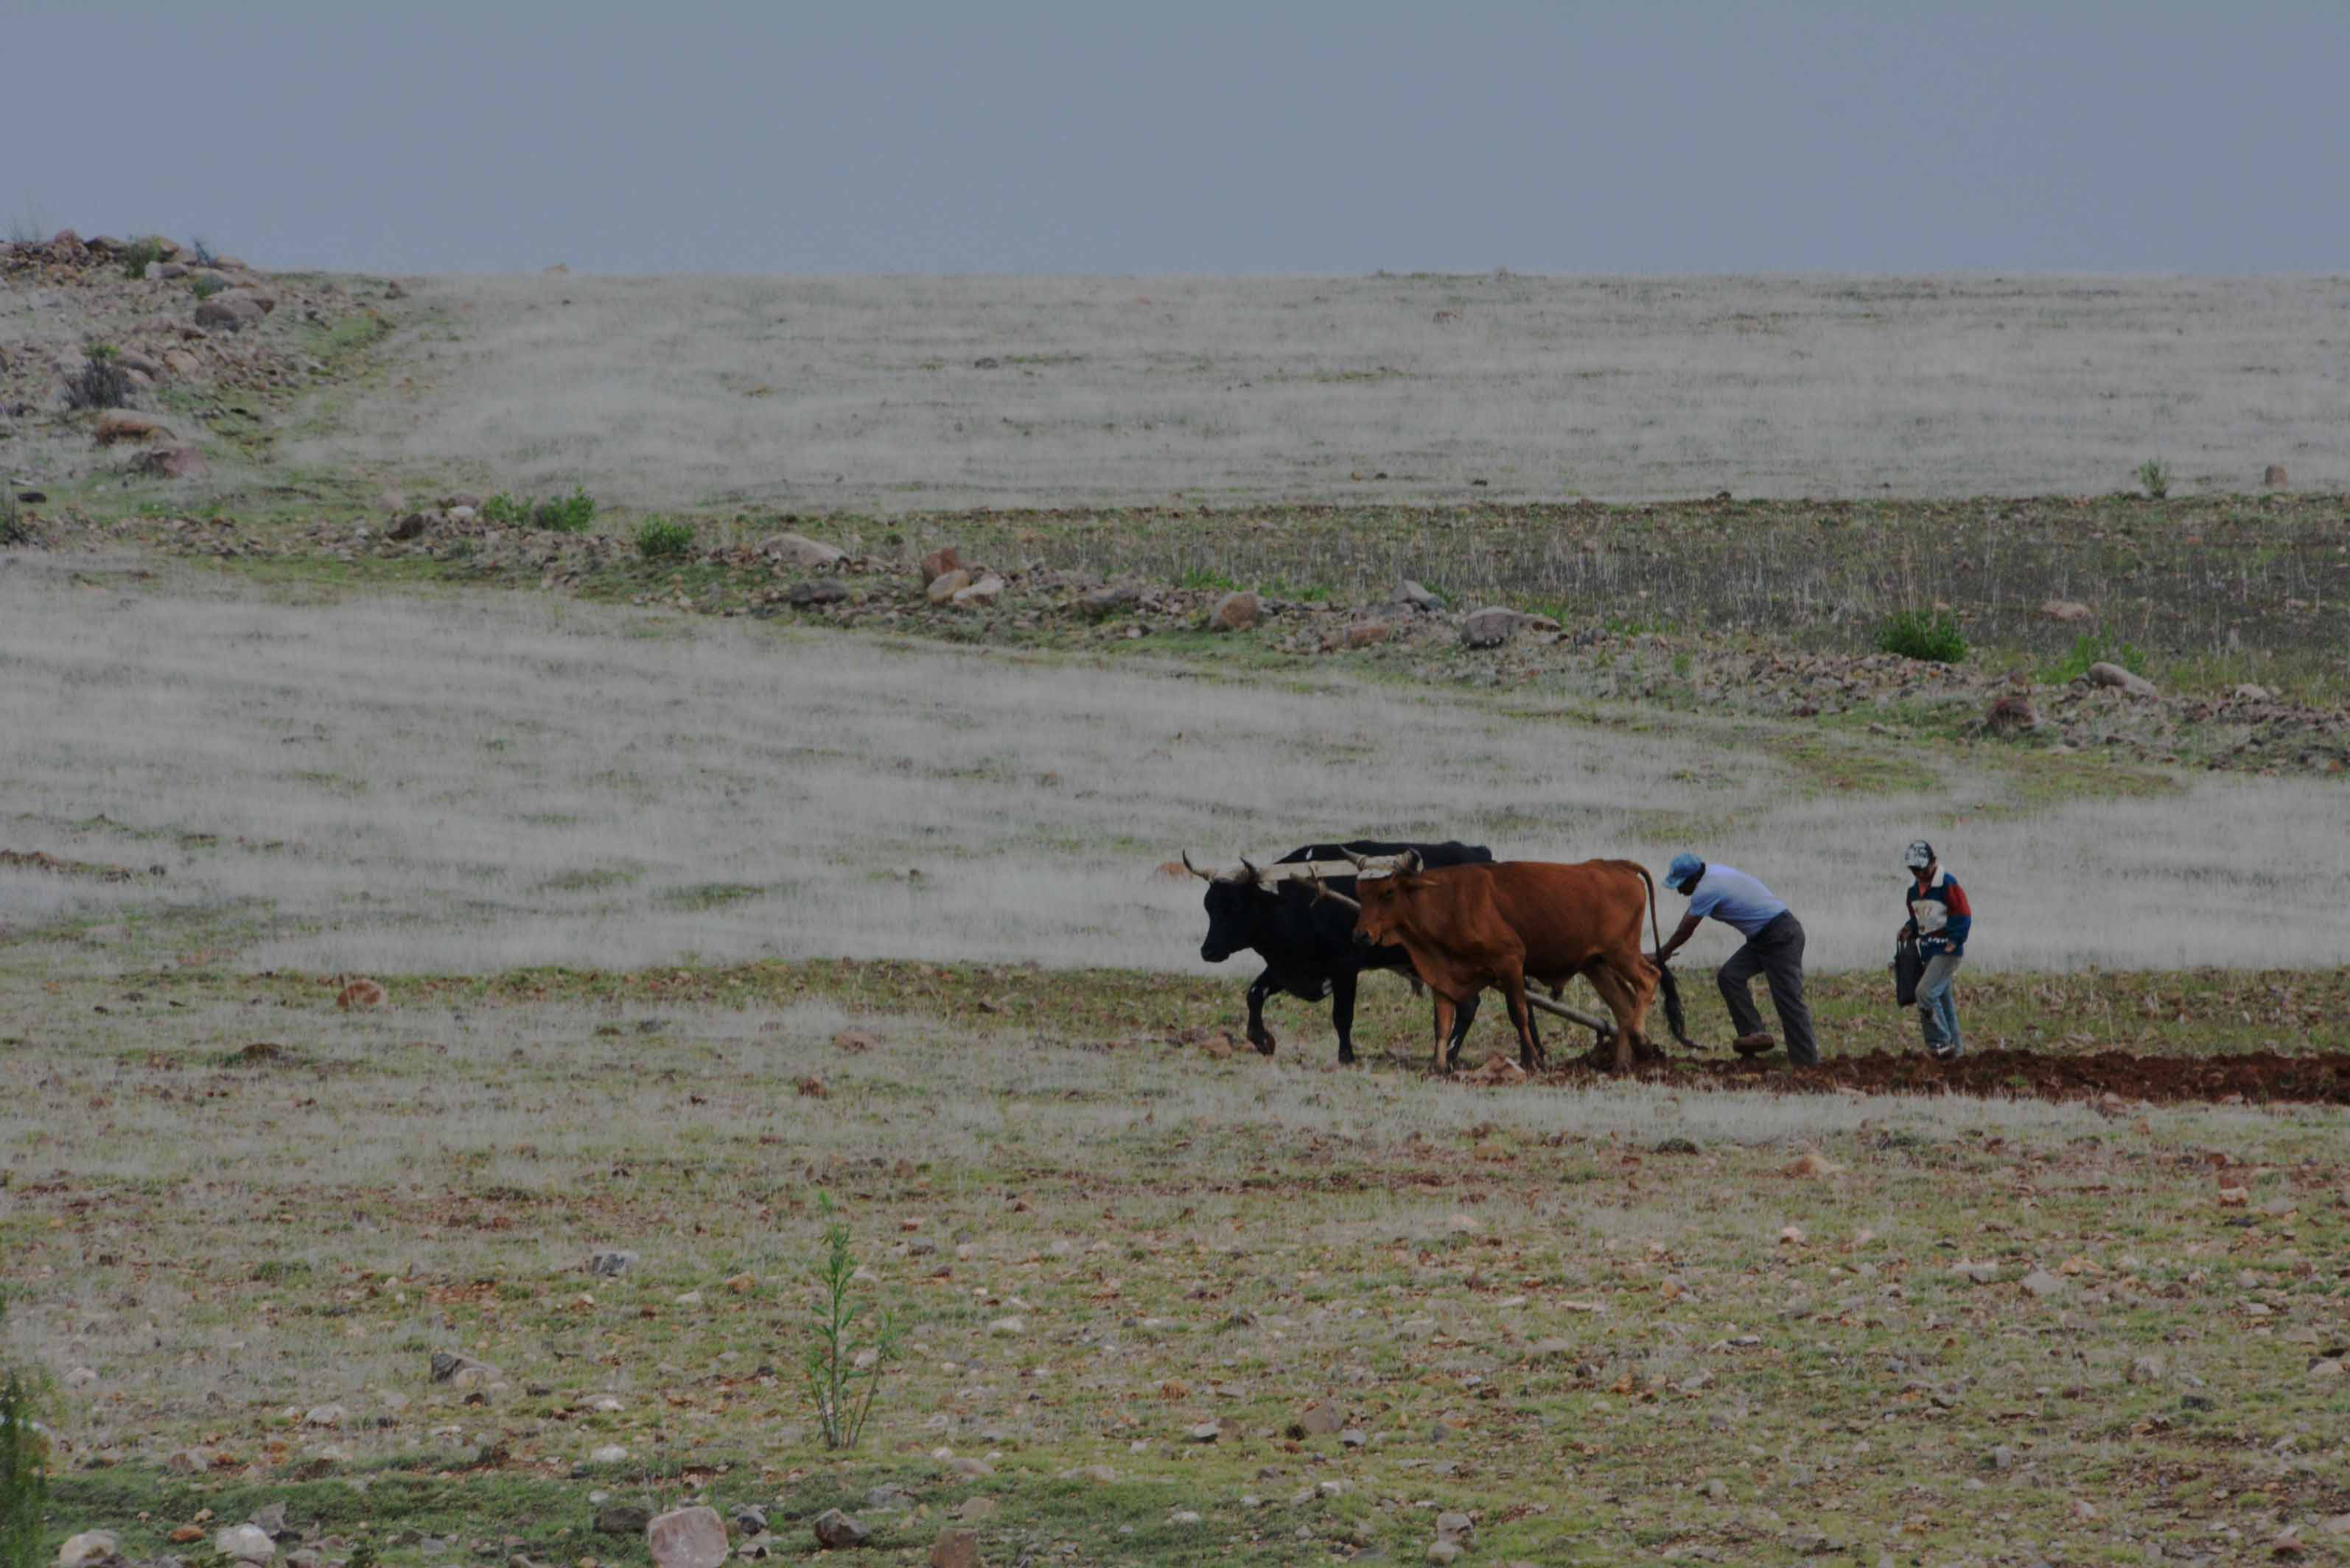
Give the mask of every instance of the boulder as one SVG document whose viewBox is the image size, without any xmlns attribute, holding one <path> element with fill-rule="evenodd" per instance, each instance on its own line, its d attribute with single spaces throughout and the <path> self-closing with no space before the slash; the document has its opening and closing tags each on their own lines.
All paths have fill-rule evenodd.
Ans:
<svg viewBox="0 0 2350 1568">
<path fill-rule="evenodd" d="M 2092 607 L 2081 602 L 2058 599 L 2051 599 L 2042 604 L 2041 612 L 2044 618 L 2060 623 L 2074 624 L 2089 622 L 2095 618 L 2095 613 Z"/>
<path fill-rule="evenodd" d="M 814 1535 L 819 1546 L 827 1550 L 836 1550 L 861 1546 L 868 1538 L 871 1531 L 853 1516 L 836 1508 L 827 1510 L 817 1516 L 813 1523 Z"/>
<path fill-rule="evenodd" d="M 1308 1435 L 1324 1436 L 1335 1434 L 1342 1430 L 1345 1425 L 1343 1407 L 1329 1401 L 1316 1400 L 1308 1403 L 1300 1413 L 1295 1424 Z"/>
<path fill-rule="evenodd" d="M 1419 613 L 1437 613 L 1443 608 L 1443 599 L 1414 579 L 1399 578 L 1396 586 L 1394 602 Z"/>
<path fill-rule="evenodd" d="M 306 1414 L 304 1419 L 305 1425 L 313 1428 L 336 1428 L 342 1424 L 346 1416 L 345 1408 L 339 1404 L 328 1403 L 311 1407 Z"/>
<path fill-rule="evenodd" d="M 1262 615 L 1262 602 L 1254 593 L 1243 590 L 1225 595 L 1216 605 L 1210 617 L 1210 627 L 1216 631 L 1239 631 L 1253 628 Z"/>
<path fill-rule="evenodd" d="M 1089 618 L 1100 619 L 1133 606 L 1139 601 L 1139 591 L 1133 587 L 1121 586 L 1098 588 L 1086 593 L 1078 601 L 1078 610 Z"/>
<path fill-rule="evenodd" d="M 2231 689 L 2234 700 L 2255 702 L 2269 702 L 2275 701 L 2275 694 L 2269 689 L 2256 683 L 2241 683 Z"/>
<path fill-rule="evenodd" d="M 1994 734 L 2027 733 L 2038 730 L 2042 720 L 2029 699 L 2017 693 L 1998 697 L 1989 705 L 1984 717 L 1985 729 Z"/>
<path fill-rule="evenodd" d="M 2288 477 L 2286 466 L 2280 464 L 2270 464 L 2265 468 L 2262 482 L 2263 487 L 2271 489 L 2285 489 L 2288 485 Z"/>
<path fill-rule="evenodd" d="M 161 281 L 172 281 L 187 277 L 191 270 L 186 264 L 174 260 L 163 260 L 149 264 L 146 274 L 150 278 Z"/>
<path fill-rule="evenodd" d="M 277 1547 L 267 1532 L 255 1525 L 248 1523 L 220 1530 L 214 1537 L 214 1547 L 217 1553 L 241 1563 L 267 1563 L 276 1556 Z"/>
<path fill-rule="evenodd" d="M 927 586 L 926 596 L 931 604 L 945 604 L 972 583 L 972 576 L 966 569 L 955 568 L 943 573 Z"/>
<path fill-rule="evenodd" d="M 791 532 L 782 532 L 771 536 L 761 545 L 761 552 L 768 556 L 804 570 L 819 570 L 831 567 L 847 558 L 847 552 L 836 546 Z"/>
<path fill-rule="evenodd" d="M 991 573 L 951 594 L 950 602 L 956 607 L 982 607 L 993 602 L 1003 592 L 1006 585 L 1002 577 Z"/>
<path fill-rule="evenodd" d="M 948 573 L 963 569 L 957 548 L 951 545 L 932 551 L 921 557 L 919 566 L 920 578 L 925 587 Z"/>
<path fill-rule="evenodd" d="M 127 369 L 140 372 L 151 377 L 160 377 L 163 372 L 163 365 L 156 358 L 136 349 L 117 349 L 116 362 Z"/>
<path fill-rule="evenodd" d="M 1345 646 L 1350 649 L 1358 649 L 1385 642 L 1390 634 L 1388 623 L 1378 620 L 1366 620 L 1350 624 L 1345 635 Z"/>
<path fill-rule="evenodd" d="M 2119 665 L 2108 662 L 2100 662 L 2090 665 L 2085 676 L 2094 685 L 2119 690 L 2131 697 L 2143 699 L 2158 697 L 2158 691 L 2152 682 Z"/>
<path fill-rule="evenodd" d="M 1546 618 L 1497 607 L 1489 607 L 1472 612 L 1463 622 L 1461 634 L 1463 644 L 1473 649 L 1496 649 L 1507 642 L 1522 628 L 1557 632 L 1558 623 Z"/>
<path fill-rule="evenodd" d="M 442 1351 L 434 1353 L 431 1361 L 431 1379 L 437 1383 L 447 1383 L 459 1387 L 481 1386 L 500 1379 L 503 1376 L 495 1366 L 458 1353 Z"/>
<path fill-rule="evenodd" d="M 795 584 L 784 596 L 785 603 L 797 607 L 806 607 L 844 601 L 849 597 L 849 589 L 836 578 L 822 578 Z"/>
<path fill-rule="evenodd" d="M 127 410 L 112 409 L 101 414 L 95 428 L 95 438 L 99 445 L 110 445 L 124 441 L 143 441 L 170 432 L 151 416 Z"/>
<path fill-rule="evenodd" d="M 100 1561 L 118 1554 L 118 1540 L 113 1532 L 105 1531 L 88 1531 L 70 1536 L 61 1544 L 55 1561 L 57 1568 L 83 1568 L 84 1564 Z"/>
<path fill-rule="evenodd" d="M 951 1528 L 941 1531 L 931 1550 L 928 1560 L 931 1568 L 980 1568 L 981 1562 L 977 1534 L 968 1530 Z"/>
<path fill-rule="evenodd" d="M 432 515 L 421 511 L 413 511 L 399 517 L 387 528 L 385 537 L 396 541 L 408 541 L 421 536 L 429 528 L 432 521 Z"/>
<path fill-rule="evenodd" d="M 599 1277 L 617 1277 L 626 1272 L 639 1259 L 639 1254 L 631 1251 L 612 1250 L 592 1253 L 586 1265 L 588 1272 Z"/>
<path fill-rule="evenodd" d="M 202 361 L 194 355 L 183 349 L 167 349 L 162 356 L 163 366 L 172 375 L 184 379 L 199 375 L 203 368 Z"/>
<path fill-rule="evenodd" d="M 725 1526 L 715 1511 L 702 1505 L 671 1510 L 652 1518 L 646 1526 L 646 1542 L 656 1568 L 719 1568 L 730 1555 Z"/>
<path fill-rule="evenodd" d="M 243 298 L 250 301 L 258 307 L 265 316 L 273 313 L 278 303 L 276 296 L 267 290 L 246 285 L 224 292 L 215 298 Z"/>
<path fill-rule="evenodd" d="M 264 312 L 257 303 L 235 291 L 225 291 L 200 301 L 196 308 L 195 322 L 200 327 L 238 331 L 251 326 L 256 326 L 264 319 Z"/>
<path fill-rule="evenodd" d="M 650 1508 L 639 1504 L 611 1504 L 599 1509 L 594 1516 L 594 1529 L 599 1533 L 630 1536 L 645 1532 L 650 1523 L 652 1516 Z"/>
</svg>

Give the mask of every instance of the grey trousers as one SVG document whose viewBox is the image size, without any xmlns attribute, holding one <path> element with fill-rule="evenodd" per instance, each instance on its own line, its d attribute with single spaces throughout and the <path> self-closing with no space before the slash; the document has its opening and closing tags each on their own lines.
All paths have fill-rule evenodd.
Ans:
<svg viewBox="0 0 2350 1568">
<path fill-rule="evenodd" d="M 1749 939 L 1718 971 L 1717 982 L 1737 1031 L 1742 1036 L 1765 1033 L 1763 1023 L 1750 993 L 1750 982 L 1758 973 L 1765 976 L 1791 1063 L 1814 1065 L 1819 1059 L 1810 1012 L 1803 991 L 1803 959 L 1806 937 L 1800 923 L 1790 910 L 1781 914 Z"/>
<path fill-rule="evenodd" d="M 1953 1054 L 1963 1048 L 1952 992 L 1952 978 L 1963 961 L 1963 956 L 1939 952 L 1927 961 L 1916 993 L 1923 1039 L 1929 1048 L 1948 1047 Z"/>
</svg>

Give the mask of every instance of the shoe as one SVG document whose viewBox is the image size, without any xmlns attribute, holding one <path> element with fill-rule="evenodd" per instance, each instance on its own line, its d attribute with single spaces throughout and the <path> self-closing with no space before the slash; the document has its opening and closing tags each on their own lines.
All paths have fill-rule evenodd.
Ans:
<svg viewBox="0 0 2350 1568">
<path fill-rule="evenodd" d="M 1954 1043 L 1938 1043 L 1929 1047 L 1932 1054 L 1937 1061 L 1948 1063 L 1957 1060 L 1962 1053 L 1962 1046 Z"/>
<path fill-rule="evenodd" d="M 1773 1037 L 1766 1033 L 1756 1033 L 1740 1036 L 1732 1042 L 1732 1049 L 1742 1056 L 1754 1056 L 1765 1054 L 1776 1048 L 1777 1043 Z"/>
</svg>

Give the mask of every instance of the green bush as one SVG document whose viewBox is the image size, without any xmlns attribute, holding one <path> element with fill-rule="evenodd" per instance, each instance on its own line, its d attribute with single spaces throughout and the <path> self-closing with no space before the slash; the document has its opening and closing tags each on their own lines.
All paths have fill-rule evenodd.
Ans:
<svg viewBox="0 0 2350 1568">
<path fill-rule="evenodd" d="M 685 558 L 692 552 L 695 540 L 694 529 L 690 523 L 671 521 L 654 515 L 645 520 L 638 529 L 635 540 L 639 556 L 649 560 Z"/>
<path fill-rule="evenodd" d="M 2147 656 L 2132 643 L 2108 638 L 2101 628 L 2097 632 L 2078 635 L 2070 651 L 2043 670 L 2043 680 L 2052 684 L 2064 684 L 2084 676 L 2093 663 L 2114 663 L 2140 675 L 2146 674 Z"/>
<path fill-rule="evenodd" d="M 527 514 L 527 507 L 502 492 L 487 498 L 479 508 L 479 514 L 484 522 L 500 524 L 518 524 L 524 522 Z"/>
<path fill-rule="evenodd" d="M 2139 465 L 2137 473 L 2138 483 L 2149 497 L 2159 500 L 2167 496 L 2172 476 L 2167 466 L 2158 459 L 2150 459 Z"/>
<path fill-rule="evenodd" d="M 220 277 L 209 275 L 197 276 L 192 286 L 194 296 L 200 300 L 205 299 L 226 289 L 229 286 Z"/>
<path fill-rule="evenodd" d="M 577 486 L 569 498 L 554 498 L 539 503 L 534 510 L 533 520 L 536 526 L 558 532 L 578 533 L 587 531 L 591 524 L 596 512 L 596 502 L 580 487 Z"/>
<path fill-rule="evenodd" d="M 1962 662 L 1970 651 L 1961 628 L 1948 612 L 1908 609 L 1888 616 L 1877 628 L 1877 645 L 1880 650 L 1913 659 L 1947 664 Z"/>
<path fill-rule="evenodd" d="M 41 1568 L 47 1482 L 46 1472 L 47 1443 L 35 1423 L 36 1394 L 30 1384 L 11 1368 L 0 1376 L 0 1568 Z M 5 1318 L 7 1305 L 5 1288 L 0 1288 L 0 1318 Z"/>
<path fill-rule="evenodd" d="M 121 268 L 125 277 L 136 280 L 143 278 L 148 265 L 161 260 L 162 254 L 161 246 L 158 241 L 151 237 L 127 245 L 121 254 Z"/>
</svg>

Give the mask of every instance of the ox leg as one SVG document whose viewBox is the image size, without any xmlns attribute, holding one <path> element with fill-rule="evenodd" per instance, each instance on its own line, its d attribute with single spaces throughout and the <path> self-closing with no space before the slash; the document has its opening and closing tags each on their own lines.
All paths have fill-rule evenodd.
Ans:
<svg viewBox="0 0 2350 1568">
<path fill-rule="evenodd" d="M 1441 1075 L 1451 1071 L 1452 1062 L 1447 1053 L 1448 1038 L 1452 1035 L 1457 1008 L 1453 1001 L 1441 991 L 1434 991 L 1434 1016 L 1433 1039 L 1436 1071 Z"/>
<path fill-rule="evenodd" d="M 1628 1073 L 1634 1065 L 1635 1043 L 1639 1034 L 1640 1018 L 1634 1004 L 1635 993 L 1627 988 L 1620 975 L 1605 964 L 1591 969 L 1587 976 L 1616 1021 L 1612 1070 L 1619 1075 Z"/>
<path fill-rule="evenodd" d="M 1445 1048 L 1448 1069 L 1458 1066 L 1461 1052 L 1478 1012 L 1481 999 L 1480 994 L 1472 993 L 1465 999 L 1456 1003 L 1455 1018 L 1448 1035 Z M 1445 1033 L 1439 1024 L 1440 1034 Z"/>
<path fill-rule="evenodd" d="M 1265 999 L 1275 987 L 1274 971 L 1269 965 L 1251 986 L 1247 993 L 1248 1013 L 1247 1038 L 1260 1054 L 1269 1056 L 1274 1054 L 1276 1041 L 1262 1022 Z"/>
<path fill-rule="evenodd" d="M 1332 981 L 1332 1021 L 1338 1041 L 1338 1059 L 1341 1064 L 1352 1064 L 1356 1062 L 1351 1035 L 1357 996 L 1358 973 L 1347 970 L 1335 975 Z"/>
<path fill-rule="evenodd" d="M 1521 1044 L 1521 1066 L 1529 1072 L 1534 1071 L 1541 1061 L 1541 1048 L 1532 1020 L 1532 1011 L 1527 1004 L 1524 980 L 1522 971 L 1513 971 L 1504 975 L 1502 987 L 1512 1021 L 1518 1033 Z"/>
</svg>

